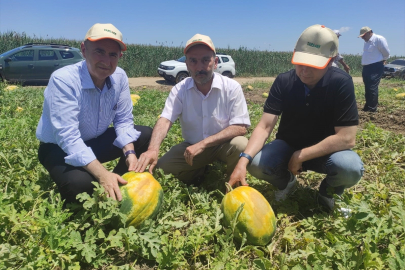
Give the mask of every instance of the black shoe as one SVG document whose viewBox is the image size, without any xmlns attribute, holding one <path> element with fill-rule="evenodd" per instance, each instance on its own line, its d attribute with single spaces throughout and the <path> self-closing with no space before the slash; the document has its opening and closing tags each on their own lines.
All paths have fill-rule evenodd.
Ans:
<svg viewBox="0 0 405 270">
<path fill-rule="evenodd" d="M 371 109 L 373 108 L 365 107 L 361 110 L 364 112 L 376 112 L 377 110 L 377 108 Z"/>
</svg>

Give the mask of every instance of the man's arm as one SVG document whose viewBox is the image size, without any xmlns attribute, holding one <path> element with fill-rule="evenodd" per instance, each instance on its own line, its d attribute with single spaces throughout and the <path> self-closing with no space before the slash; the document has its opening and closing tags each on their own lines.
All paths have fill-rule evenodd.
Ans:
<svg viewBox="0 0 405 270">
<path fill-rule="evenodd" d="M 341 63 L 346 72 L 349 73 L 350 69 L 350 67 L 344 62 L 343 58 L 339 60 L 339 63 Z"/>
<path fill-rule="evenodd" d="M 247 131 L 246 129 L 246 125 L 241 125 L 235 124 L 231 125 L 219 132 L 206 138 L 199 142 L 186 148 L 184 155 L 187 163 L 191 166 L 194 157 L 203 152 L 206 148 L 218 145 L 230 140 L 235 137 L 245 135 Z"/>
<path fill-rule="evenodd" d="M 147 166 L 150 164 L 149 171 L 152 175 L 153 170 L 157 163 L 160 146 L 167 134 L 172 125 L 171 121 L 163 117 L 161 117 L 157 122 L 154 127 L 152 134 L 150 143 L 147 152 L 142 153 L 134 169 L 135 172 L 144 172 Z"/>
<path fill-rule="evenodd" d="M 333 153 L 338 151 L 345 150 L 352 148 L 355 144 L 355 140 L 356 136 L 357 126 L 343 126 L 339 127 L 335 127 L 336 134 L 329 136 L 320 142 L 312 146 L 294 152 L 290 160 L 288 165 L 288 169 L 295 175 L 300 173 L 302 169 L 302 163 L 306 161 Z"/>
<path fill-rule="evenodd" d="M 383 36 L 380 40 L 379 38 L 378 48 L 381 53 L 383 57 L 384 63 L 385 64 L 387 59 L 389 58 L 390 52 L 389 47 L 388 49 L 388 44 L 385 38 Z"/>
<path fill-rule="evenodd" d="M 263 113 L 260 121 L 257 126 L 254 130 L 250 138 L 247 146 L 244 152 L 252 157 L 256 156 L 256 154 L 260 151 L 273 130 L 276 124 L 278 119 L 278 115 L 271 114 L 267 113 Z M 246 175 L 246 168 L 249 162 L 249 160 L 245 158 L 240 158 L 230 178 L 229 183 L 232 186 L 240 182 L 243 185 L 248 185 L 245 179 Z"/>
<path fill-rule="evenodd" d="M 136 165 L 138 160 L 137 159 L 136 154 L 130 153 L 126 158 L 126 164 L 128 168 L 128 171 L 134 171 Z M 133 143 L 126 144 L 122 149 L 124 155 L 127 151 L 133 150 L 135 152 Z"/>
</svg>

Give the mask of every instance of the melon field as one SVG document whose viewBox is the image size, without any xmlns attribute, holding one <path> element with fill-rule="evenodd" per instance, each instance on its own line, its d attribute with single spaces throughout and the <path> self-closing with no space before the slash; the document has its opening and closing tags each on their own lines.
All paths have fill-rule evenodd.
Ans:
<svg viewBox="0 0 405 270">
<path fill-rule="evenodd" d="M 63 209 L 61 198 L 47 172 L 40 164 L 37 158 L 38 141 L 34 135 L 42 110 L 44 87 L 21 86 L 9 91 L 6 84 L 0 84 L 0 269 L 233 269 L 405 269 L 405 100 L 395 99 L 396 94 L 405 92 L 405 81 L 383 79 L 380 86 L 380 105 L 378 113 L 373 114 L 360 112 L 360 124 L 358 129 L 355 150 L 364 161 L 365 173 L 359 184 L 344 193 L 340 206 L 352 208 L 351 216 L 345 217 L 338 211 L 328 213 L 316 202 L 316 191 L 324 175 L 311 172 L 300 173 L 298 189 L 284 202 L 276 203 L 274 199 L 274 190 L 271 185 L 248 175 L 249 185 L 261 192 L 271 205 L 277 218 L 277 229 L 270 243 L 265 246 L 254 246 L 234 241 L 233 234 L 236 222 L 225 228 L 220 205 L 225 192 L 225 165 L 215 162 L 208 169 L 202 186 L 198 188 L 186 186 L 170 175 L 165 175 L 160 171 L 155 171 L 154 176 L 164 190 L 163 202 L 156 219 L 149 220 L 140 227 L 125 226 L 125 218 L 119 213 L 119 203 L 106 197 L 98 184 L 93 195 L 79 194 L 82 204 Z M 153 126 L 161 113 L 170 87 L 145 87 L 130 89 L 140 97 L 133 110 L 135 124 Z M 259 121 L 264 100 L 261 93 L 269 91 L 270 83 L 258 82 L 243 86 L 252 123 L 248 137 Z M 176 122 L 161 146 L 160 155 L 168 151 L 171 146 L 182 141 L 180 125 Z M 355 90 L 359 109 L 364 105 L 364 84 L 355 84 Z M 104 164 L 110 170 L 116 165 L 115 161 Z"/>
</svg>

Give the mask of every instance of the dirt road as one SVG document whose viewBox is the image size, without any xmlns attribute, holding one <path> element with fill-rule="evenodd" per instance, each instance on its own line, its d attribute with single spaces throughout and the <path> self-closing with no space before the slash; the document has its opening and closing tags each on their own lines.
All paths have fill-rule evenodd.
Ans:
<svg viewBox="0 0 405 270">
<path fill-rule="evenodd" d="M 173 83 L 169 83 L 165 81 L 162 77 L 138 77 L 136 78 L 129 78 L 129 83 L 130 87 L 151 86 L 161 86 L 163 85 L 172 86 L 175 84 Z M 270 82 L 274 81 L 275 77 L 251 77 L 247 78 L 237 77 L 234 79 L 243 85 L 243 84 L 252 82 L 257 81 L 261 81 Z M 360 77 L 353 77 L 354 84 L 355 83 L 362 83 L 362 78 Z"/>
</svg>

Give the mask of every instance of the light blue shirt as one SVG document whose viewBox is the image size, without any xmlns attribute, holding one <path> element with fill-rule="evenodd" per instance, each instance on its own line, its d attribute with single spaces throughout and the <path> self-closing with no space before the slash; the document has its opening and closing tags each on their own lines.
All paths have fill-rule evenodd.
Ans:
<svg viewBox="0 0 405 270">
<path fill-rule="evenodd" d="M 95 153 L 83 142 L 97 137 L 104 133 L 112 122 L 117 136 L 113 144 L 121 149 L 127 144 L 137 140 L 141 133 L 134 128 L 132 109 L 133 109 L 127 75 L 121 68 L 117 67 L 114 73 L 108 77 L 102 90 L 96 88 L 91 78 L 85 60 L 78 63 L 59 69 L 53 73 L 44 92 L 44 98 L 43 111 L 36 132 L 36 136 L 41 142 L 58 144 L 67 155 L 65 159 L 66 163 L 75 166 L 84 166 L 96 159 Z"/>
</svg>

